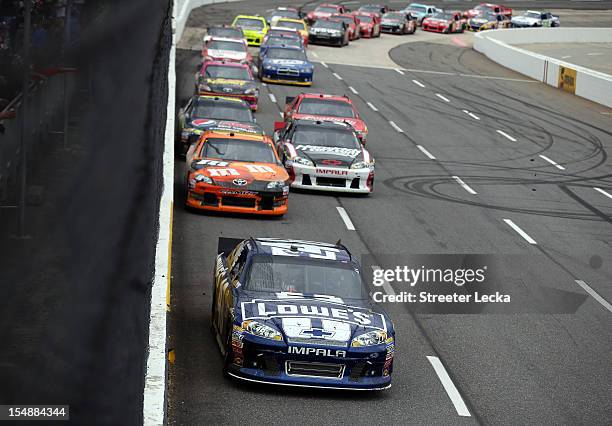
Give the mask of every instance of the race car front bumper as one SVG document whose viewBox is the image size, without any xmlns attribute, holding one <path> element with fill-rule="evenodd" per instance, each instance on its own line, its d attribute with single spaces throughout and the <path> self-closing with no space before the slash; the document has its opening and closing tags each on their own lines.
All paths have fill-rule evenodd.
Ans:
<svg viewBox="0 0 612 426">
<path fill-rule="evenodd" d="M 402 28 L 401 26 L 389 25 L 381 25 L 381 32 L 386 33 L 400 33 L 402 32 Z"/>
<path fill-rule="evenodd" d="M 299 70 L 285 69 L 267 70 L 263 68 L 261 78 L 262 82 L 306 86 L 311 86 L 313 82 L 313 73 L 301 73 Z"/>
<path fill-rule="evenodd" d="M 393 368 L 394 343 L 358 348 L 347 347 L 340 350 L 336 347 L 330 350 L 320 345 L 309 345 L 308 348 L 318 347 L 320 353 L 332 354 L 321 356 L 288 354 L 288 344 L 283 341 L 272 341 L 255 337 L 244 332 L 241 340 L 233 344 L 233 359 L 227 370 L 227 374 L 235 378 L 252 382 L 290 386 L 354 390 L 382 390 L 390 387 Z M 345 356 L 333 356 L 339 354 Z"/>
<path fill-rule="evenodd" d="M 342 45 L 344 41 L 344 36 L 329 36 L 322 34 L 312 34 L 312 32 L 309 36 L 309 44 L 328 45 Z"/>
<path fill-rule="evenodd" d="M 244 35 L 247 42 L 249 46 L 260 46 L 262 42 L 265 35 L 265 34 L 259 32 L 246 30 L 243 30 Z"/>
<path fill-rule="evenodd" d="M 444 25 L 435 24 L 437 25 L 429 24 L 426 23 L 422 25 L 422 30 L 425 31 L 441 33 L 447 32 L 449 29 L 448 25 Z"/>
<path fill-rule="evenodd" d="M 288 195 L 285 195 L 281 192 L 260 192 L 245 190 L 236 190 L 229 188 L 200 184 L 194 189 L 188 189 L 187 193 L 186 206 L 200 210 L 250 214 L 262 215 L 279 216 L 285 214 L 288 208 Z"/>
<path fill-rule="evenodd" d="M 317 190 L 335 192 L 370 193 L 373 189 L 374 170 L 369 168 L 355 169 L 324 167 L 309 166 L 294 163 L 287 168 L 292 168 L 289 172 L 290 176 L 295 176 L 291 186 L 293 188 Z"/>
</svg>

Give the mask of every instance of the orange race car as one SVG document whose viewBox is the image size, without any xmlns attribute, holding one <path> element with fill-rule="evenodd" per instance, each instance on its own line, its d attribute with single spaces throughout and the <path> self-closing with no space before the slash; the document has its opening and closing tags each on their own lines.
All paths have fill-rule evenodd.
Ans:
<svg viewBox="0 0 612 426">
<path fill-rule="evenodd" d="M 255 133 L 248 133 L 244 131 L 213 128 L 204 132 L 197 143 L 192 146 L 187 154 L 188 173 L 186 178 L 187 192 L 186 207 L 205 210 L 282 216 L 288 209 L 289 177 L 278 156 L 270 137 Z"/>
</svg>

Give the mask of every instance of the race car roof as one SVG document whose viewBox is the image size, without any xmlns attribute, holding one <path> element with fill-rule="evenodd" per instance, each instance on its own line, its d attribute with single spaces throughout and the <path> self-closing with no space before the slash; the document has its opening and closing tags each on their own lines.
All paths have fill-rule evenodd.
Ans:
<svg viewBox="0 0 612 426">
<path fill-rule="evenodd" d="M 354 130 L 350 124 L 344 122 L 328 120 L 318 120 L 312 119 L 302 118 L 300 119 L 293 120 L 294 126 L 315 126 L 323 128 L 330 128 L 334 129 L 343 128 L 349 130 Z"/>
<path fill-rule="evenodd" d="M 244 64 L 236 62 L 226 61 L 208 61 L 203 64 L 203 68 L 205 68 L 209 66 L 219 66 L 236 67 L 245 68 L 249 69 L 249 68 L 248 64 Z"/>
<path fill-rule="evenodd" d="M 216 36 L 212 35 L 210 39 L 212 41 L 222 41 L 234 43 L 239 43 L 243 44 L 245 43 L 244 39 L 232 38 L 224 37 L 220 36 Z"/>
<path fill-rule="evenodd" d="M 248 105 L 243 99 L 235 97 L 227 97 L 211 95 L 198 95 L 194 98 L 196 102 L 204 101 L 223 102 L 232 102 L 238 104 L 244 104 Z"/>
<path fill-rule="evenodd" d="M 321 99 L 338 101 L 342 101 L 348 103 L 352 103 L 352 101 L 345 95 L 340 96 L 340 95 L 323 94 L 319 93 L 301 93 L 300 95 L 304 98 L 315 99 L 313 98 Z"/>
<path fill-rule="evenodd" d="M 255 253 L 275 256 L 292 255 L 302 257 L 343 261 L 352 261 L 353 259 L 347 248 L 341 244 L 333 244 L 300 240 L 269 238 L 252 238 Z M 326 253 L 327 257 L 323 257 L 321 253 Z"/>
</svg>

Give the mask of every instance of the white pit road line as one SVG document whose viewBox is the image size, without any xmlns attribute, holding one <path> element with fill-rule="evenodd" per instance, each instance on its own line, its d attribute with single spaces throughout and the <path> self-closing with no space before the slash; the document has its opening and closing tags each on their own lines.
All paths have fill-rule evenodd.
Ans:
<svg viewBox="0 0 612 426">
<path fill-rule="evenodd" d="M 378 112 L 378 108 L 374 106 L 371 102 L 367 102 L 367 104 L 373 111 Z"/>
<path fill-rule="evenodd" d="M 323 67 L 328 68 L 328 65 L 324 62 L 320 62 L 322 66 L 325 66 Z"/>
<path fill-rule="evenodd" d="M 550 158 L 543 155 L 539 155 L 539 157 L 540 157 L 549 163 L 553 165 L 557 168 L 561 170 L 565 170 L 565 167 L 562 166 L 551 159 Z"/>
<path fill-rule="evenodd" d="M 441 94 L 436 93 L 436 96 L 446 102 L 450 102 L 450 100 Z"/>
<path fill-rule="evenodd" d="M 535 245 L 538 243 L 532 238 L 524 231 L 510 219 L 503 219 L 503 221 L 513 229 L 523 238 L 529 243 Z"/>
<path fill-rule="evenodd" d="M 383 279 L 383 281 L 382 286 L 386 294 L 393 296 L 397 295 L 396 294 L 394 290 L 388 281 Z M 370 267 L 375 271 L 382 269 L 379 266 L 373 265 Z"/>
<path fill-rule="evenodd" d="M 612 199 L 612 194 L 611 194 L 600 188 L 596 187 L 592 188 L 605 196 L 611 199 Z"/>
<path fill-rule="evenodd" d="M 277 101 L 274 94 L 270 93 L 269 92 L 269 97 L 271 101 L 271 102 L 276 103 Z"/>
<path fill-rule="evenodd" d="M 426 86 L 417 80 L 414 80 L 413 78 L 412 82 L 422 88 L 425 88 Z"/>
<path fill-rule="evenodd" d="M 348 86 L 349 89 L 353 94 L 358 95 L 359 93 L 356 89 L 351 86 Z"/>
<path fill-rule="evenodd" d="M 355 228 L 346 211 L 343 207 L 342 207 L 337 206 L 337 210 L 345 224 L 348 230 L 354 231 L 356 229 Z"/>
<path fill-rule="evenodd" d="M 389 123 L 397 132 L 402 133 L 403 133 L 403 130 L 393 121 L 389 121 Z"/>
<path fill-rule="evenodd" d="M 318 58 L 319 56 L 316 52 L 312 51 L 313 52 L 309 52 L 311 53 L 313 57 Z"/>
<path fill-rule="evenodd" d="M 284 119 L 284 115 L 283 112 L 279 111 L 279 114 L 282 119 Z"/>
<path fill-rule="evenodd" d="M 339 80 L 343 80 L 343 78 L 338 74 L 334 72 L 333 74 L 335 78 L 337 78 Z"/>
<path fill-rule="evenodd" d="M 395 71 L 401 75 L 405 75 L 405 73 L 401 70 L 399 68 L 395 68 Z"/>
<path fill-rule="evenodd" d="M 427 358 L 434 369 L 444 388 L 455 408 L 459 416 L 468 417 L 472 417 L 461 395 L 451 379 L 439 358 L 435 356 L 427 356 Z"/>
<path fill-rule="evenodd" d="M 501 130 L 496 130 L 499 134 L 505 137 L 513 142 L 515 142 L 518 140 Z"/>
<path fill-rule="evenodd" d="M 429 159 L 434 160 L 437 158 L 434 156 L 422 146 L 421 145 L 417 145 L 417 148 L 426 155 Z"/>
<path fill-rule="evenodd" d="M 474 190 L 461 179 L 460 177 L 456 176 L 452 176 L 454 180 L 455 180 L 469 193 L 473 195 L 475 195 L 478 193 Z"/>
<path fill-rule="evenodd" d="M 612 305 L 608 302 L 594 290 L 584 281 L 580 280 L 575 280 L 575 282 L 579 285 L 590 295 L 602 305 L 606 309 L 610 312 L 612 312 Z"/>
</svg>

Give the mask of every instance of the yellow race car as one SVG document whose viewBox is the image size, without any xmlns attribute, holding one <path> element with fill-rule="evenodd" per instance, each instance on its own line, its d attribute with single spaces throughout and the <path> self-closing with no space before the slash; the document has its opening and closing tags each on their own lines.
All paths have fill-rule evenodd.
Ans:
<svg viewBox="0 0 612 426">
<path fill-rule="evenodd" d="M 309 33 L 308 28 L 305 21 L 297 19 L 285 18 L 278 18 L 271 26 L 278 27 L 293 28 L 302 36 L 305 47 L 308 45 L 308 39 Z"/>
<path fill-rule="evenodd" d="M 260 46 L 270 27 L 268 25 L 264 17 L 247 15 L 239 15 L 234 18 L 232 25 L 234 27 L 241 28 L 247 41 L 248 45 L 255 46 Z"/>
</svg>

